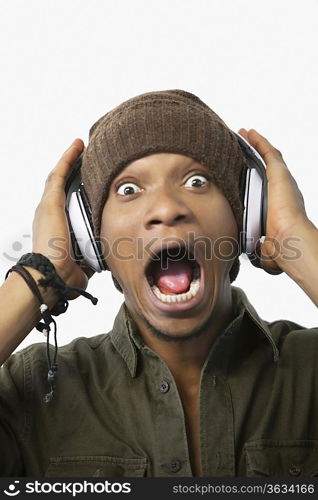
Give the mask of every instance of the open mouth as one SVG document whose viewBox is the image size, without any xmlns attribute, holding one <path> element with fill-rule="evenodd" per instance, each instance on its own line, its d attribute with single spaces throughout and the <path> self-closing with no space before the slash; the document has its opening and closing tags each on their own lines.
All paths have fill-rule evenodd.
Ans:
<svg viewBox="0 0 318 500">
<path fill-rule="evenodd" d="M 146 276 L 151 289 L 154 295 L 163 303 L 179 303 L 186 302 L 194 298 L 197 294 L 200 287 L 201 269 L 200 265 L 190 250 L 185 246 L 179 247 L 172 247 L 161 250 L 155 253 L 146 268 Z"/>
</svg>

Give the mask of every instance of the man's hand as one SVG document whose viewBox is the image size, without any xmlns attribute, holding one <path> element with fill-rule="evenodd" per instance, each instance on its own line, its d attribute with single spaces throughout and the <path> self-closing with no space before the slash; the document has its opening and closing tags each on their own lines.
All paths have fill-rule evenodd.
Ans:
<svg viewBox="0 0 318 500">
<path fill-rule="evenodd" d="M 318 305 L 318 230 L 308 218 L 305 209 L 304 200 L 295 180 L 288 169 L 280 152 L 271 145 L 267 139 L 262 136 L 254 129 L 248 131 L 240 128 L 239 133 L 255 148 L 265 161 L 268 184 L 268 201 L 265 242 L 259 244 L 256 252 L 259 257 L 257 264 L 270 274 L 278 274 L 285 272 L 301 287 L 317 307 Z"/>
<path fill-rule="evenodd" d="M 266 228 L 266 237 L 263 243 L 258 245 L 257 254 L 260 258 L 258 265 L 271 274 L 279 274 L 286 270 L 286 265 L 290 266 L 290 261 L 283 258 L 287 255 L 288 245 L 293 246 L 293 238 L 299 238 L 305 229 L 313 225 L 308 218 L 305 209 L 304 200 L 296 182 L 286 165 L 280 152 L 270 144 L 268 140 L 253 129 L 247 131 L 243 128 L 238 131 L 258 152 L 264 160 L 266 164 L 266 173 L 268 181 L 268 202 Z"/>
<path fill-rule="evenodd" d="M 89 278 L 95 273 L 86 266 L 77 264 L 73 259 L 73 254 L 67 220 L 65 212 L 65 205 L 66 197 L 64 192 L 66 181 L 71 171 L 72 166 L 83 150 L 84 146 L 83 141 L 79 139 L 75 139 L 71 145 L 64 153 L 55 167 L 48 175 L 42 197 L 36 210 L 33 222 L 33 252 L 40 253 L 49 258 L 54 265 L 57 272 L 68 285 L 82 288 L 86 288 Z M 72 292 L 69 299 L 77 297 L 77 293 Z"/>
</svg>

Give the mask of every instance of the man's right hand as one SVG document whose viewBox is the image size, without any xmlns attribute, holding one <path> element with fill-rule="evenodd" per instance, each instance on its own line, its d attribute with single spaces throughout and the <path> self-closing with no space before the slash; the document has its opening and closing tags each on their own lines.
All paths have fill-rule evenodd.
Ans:
<svg viewBox="0 0 318 500">
<path fill-rule="evenodd" d="M 67 219 L 65 212 L 65 204 L 66 200 L 65 191 L 65 185 L 74 163 L 83 151 L 84 147 L 84 142 L 80 139 L 75 139 L 71 145 L 64 153 L 55 167 L 49 174 L 46 181 L 43 194 L 39 204 L 36 209 L 32 229 L 33 233 L 32 238 L 32 252 L 40 253 L 45 256 L 53 263 L 58 274 L 69 285 L 86 289 L 88 280 L 95 272 L 83 264 L 80 265 L 75 262 L 72 248 Z M 76 298 L 79 295 L 73 291 L 67 298 L 71 300 Z"/>
</svg>

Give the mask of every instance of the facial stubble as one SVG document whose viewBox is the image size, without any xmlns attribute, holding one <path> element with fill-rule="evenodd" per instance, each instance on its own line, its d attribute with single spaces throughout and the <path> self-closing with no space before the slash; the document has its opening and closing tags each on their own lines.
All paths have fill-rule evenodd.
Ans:
<svg viewBox="0 0 318 500">
<path fill-rule="evenodd" d="M 157 327 L 150 322 L 144 315 L 140 315 L 143 321 L 147 326 L 150 332 L 157 338 L 166 342 L 186 342 L 199 337 L 204 334 L 208 328 L 209 323 L 212 321 L 213 311 L 211 313 L 205 322 L 198 327 L 191 330 L 188 334 L 175 335 L 168 331 Z"/>
</svg>

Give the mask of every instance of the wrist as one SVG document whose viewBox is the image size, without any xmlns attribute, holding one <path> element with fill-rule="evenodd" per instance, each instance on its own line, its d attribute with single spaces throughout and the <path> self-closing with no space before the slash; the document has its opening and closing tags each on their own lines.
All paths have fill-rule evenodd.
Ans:
<svg viewBox="0 0 318 500">
<path fill-rule="evenodd" d="M 284 258 L 283 261 L 283 269 L 289 277 L 295 281 L 305 292 L 318 307 L 318 290 L 317 286 L 318 280 L 318 230 L 312 223 L 298 231 L 290 248 L 292 248 Z"/>
<path fill-rule="evenodd" d="M 281 236 L 273 241 L 273 254 L 277 254 L 274 260 L 277 265 L 282 271 L 288 274 L 292 274 L 296 269 L 304 266 L 304 257 L 308 257 L 308 253 L 314 252 L 317 247 L 318 230 L 311 221 L 307 220 L 305 223 L 294 226 L 293 230 L 283 236 Z"/>
<path fill-rule="evenodd" d="M 26 265 L 24 265 L 24 266 L 35 280 L 42 296 L 44 301 L 51 310 L 58 301 L 59 300 L 59 296 L 57 292 L 51 287 L 44 288 L 44 287 L 38 284 L 38 280 L 45 278 L 45 275 L 38 270 Z"/>
</svg>

